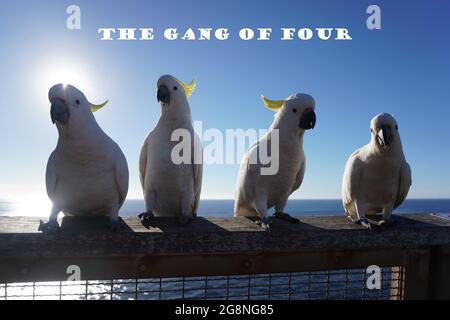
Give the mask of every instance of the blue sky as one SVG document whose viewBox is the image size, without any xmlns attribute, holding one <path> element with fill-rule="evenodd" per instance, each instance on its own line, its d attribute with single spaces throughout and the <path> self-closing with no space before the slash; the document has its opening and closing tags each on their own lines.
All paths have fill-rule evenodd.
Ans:
<svg viewBox="0 0 450 320">
<path fill-rule="evenodd" d="M 413 186 L 410 192 L 410 198 L 450 198 L 450 130 L 448 124 L 450 120 L 450 44 L 446 28 L 450 27 L 450 3 L 444 0 L 424 1 L 263 1 L 127 1 L 122 4 L 108 1 L 3 1 L 0 5 L 0 90 L 1 94 L 0 117 L 0 198 L 22 193 L 45 195 L 44 179 L 46 162 L 56 143 L 58 133 L 50 120 L 47 93 L 53 79 L 68 73 L 92 101 L 100 102 L 108 97 L 111 104 L 95 115 L 99 124 L 122 148 L 128 160 L 130 171 L 130 198 L 141 197 L 137 166 L 139 151 L 145 137 L 156 123 L 160 112 L 156 99 L 156 82 L 160 75 L 170 73 L 187 82 L 195 75 L 198 85 L 190 101 L 194 120 L 202 120 L 204 129 L 267 128 L 273 119 L 273 113 L 264 108 L 260 100 L 261 93 L 273 99 L 282 99 L 295 92 L 309 93 L 316 99 L 318 120 L 316 129 L 307 133 L 304 146 L 307 157 L 307 171 L 303 185 L 293 198 L 339 198 L 344 165 L 350 153 L 370 139 L 369 122 L 379 112 L 390 112 L 397 118 L 406 157 L 413 170 Z M 204 169 L 203 198 L 233 198 L 238 165 L 208 165 Z M 353 41 L 280 41 L 278 29 L 282 27 L 344 27 L 350 30 Z M 181 31 L 189 27 L 228 27 L 232 37 L 227 41 L 165 41 L 160 35 L 164 28 L 175 27 Z M 96 29 L 103 27 L 154 27 L 157 39 L 147 42 L 101 41 Z M 272 41 L 242 41 L 237 39 L 237 31 L 244 27 L 268 27 L 274 29 Z M 374 31 L 366 29 L 366 7 L 377 3 L 382 9 L 382 29 Z M 65 28 L 66 9 L 71 3 L 81 6 L 81 30 L 71 31 Z"/>
</svg>

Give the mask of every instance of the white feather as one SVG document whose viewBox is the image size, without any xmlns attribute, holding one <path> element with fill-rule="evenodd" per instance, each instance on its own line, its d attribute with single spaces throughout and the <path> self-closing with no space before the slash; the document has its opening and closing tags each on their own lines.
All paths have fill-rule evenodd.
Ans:
<svg viewBox="0 0 450 320">
<path fill-rule="evenodd" d="M 191 217 L 196 215 L 201 192 L 203 163 L 194 163 L 195 158 L 202 159 L 201 141 L 193 129 L 189 104 L 182 90 L 173 90 L 177 83 L 174 77 L 166 76 L 160 79 L 159 83 L 163 82 L 171 91 L 171 100 L 169 105 L 161 105 L 161 116 L 156 126 L 147 137 L 141 150 L 140 163 L 140 174 L 147 211 L 151 212 L 156 216 L 186 216 Z M 186 129 L 192 138 L 191 163 L 175 164 L 171 156 L 172 150 L 180 142 L 171 140 L 173 132 L 178 129 Z M 193 148 L 197 144 L 200 148 Z"/>
<path fill-rule="evenodd" d="M 371 125 L 372 129 L 372 139 L 370 143 L 364 146 L 353 153 L 348 160 L 345 169 L 342 184 L 342 198 L 343 204 L 346 214 L 351 216 L 355 220 L 363 219 L 367 215 L 384 212 L 388 219 L 393 209 L 398 207 L 405 199 L 412 183 L 410 167 L 405 159 L 400 138 L 395 121 L 392 117 L 386 114 L 381 114 L 374 118 Z M 383 121 L 391 126 L 394 138 L 391 146 L 385 150 L 377 144 L 378 135 L 376 125 L 379 121 Z"/>
</svg>

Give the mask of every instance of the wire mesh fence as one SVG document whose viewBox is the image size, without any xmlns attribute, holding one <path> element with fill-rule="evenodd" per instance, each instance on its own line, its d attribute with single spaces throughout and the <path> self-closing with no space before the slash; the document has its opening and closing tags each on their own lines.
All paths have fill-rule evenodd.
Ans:
<svg viewBox="0 0 450 320">
<path fill-rule="evenodd" d="M 125 300 L 159 300 L 182 299 L 235 300 L 298 300 L 321 299 L 364 299 L 375 300 L 402 299 L 404 280 L 404 267 L 387 267 L 381 269 L 380 289 L 368 289 L 367 282 L 369 276 L 364 269 L 348 269 L 328 271 L 261 274 L 232 276 L 213 276 L 168 278 L 134 279 L 88 281 L 44 282 L 0 284 L 0 299 L 7 300 L 27 299 L 40 300 L 88 300 L 92 299 Z"/>
</svg>

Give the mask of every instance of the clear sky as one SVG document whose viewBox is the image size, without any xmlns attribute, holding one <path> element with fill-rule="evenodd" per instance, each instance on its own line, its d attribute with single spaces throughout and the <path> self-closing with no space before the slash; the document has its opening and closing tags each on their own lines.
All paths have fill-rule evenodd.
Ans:
<svg viewBox="0 0 450 320">
<path fill-rule="evenodd" d="M 84 91 L 89 99 L 99 103 L 108 97 L 110 104 L 95 115 L 99 124 L 122 148 L 128 160 L 130 172 L 130 198 L 142 198 L 138 176 L 138 156 L 143 140 L 156 123 L 161 110 L 156 100 L 156 82 L 160 75 L 170 73 L 187 82 L 195 75 L 198 85 L 190 101 L 194 120 L 202 120 L 204 129 L 267 128 L 273 119 L 273 113 L 263 107 L 260 98 L 261 93 L 273 99 L 282 99 L 295 92 L 309 93 L 316 99 L 318 120 L 316 129 L 306 134 L 304 146 L 307 157 L 307 170 L 303 185 L 293 198 L 339 198 L 344 165 L 350 153 L 370 139 L 369 122 L 379 112 L 391 112 L 398 121 L 405 154 L 413 172 L 413 186 L 410 192 L 410 198 L 450 198 L 450 192 L 450 45 L 448 34 L 450 23 L 450 3 L 444 0 L 424 1 L 274 1 L 127 1 L 120 4 L 116 1 L 6 1 L 0 2 L 0 198 L 23 194 L 45 195 L 45 167 L 49 155 L 56 145 L 57 132 L 50 119 L 47 92 L 53 83 L 69 81 Z M 204 168 L 203 198 L 233 198 L 238 165 L 209 165 Z M 353 41 L 296 40 L 287 42 L 278 40 L 280 27 L 344 27 L 350 30 Z M 161 38 L 162 29 L 176 27 L 181 31 L 189 27 L 228 27 L 232 35 L 229 41 L 168 41 Z M 97 29 L 103 27 L 154 27 L 157 39 L 146 42 L 101 41 Z M 242 27 L 269 27 L 274 30 L 272 41 L 241 41 L 235 33 Z M 366 8 L 371 4 L 378 4 L 382 11 L 382 29 L 373 31 L 366 29 Z M 66 28 L 66 7 L 74 3 L 81 7 L 81 30 L 71 31 Z"/>
</svg>

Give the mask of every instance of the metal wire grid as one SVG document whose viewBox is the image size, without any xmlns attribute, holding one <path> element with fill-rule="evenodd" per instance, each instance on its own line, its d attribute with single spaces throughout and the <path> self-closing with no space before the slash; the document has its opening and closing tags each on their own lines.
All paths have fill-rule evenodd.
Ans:
<svg viewBox="0 0 450 320">
<path fill-rule="evenodd" d="M 11 284 L 0 284 L 0 299 L 6 300 L 29 299 L 38 300 L 42 299 L 47 300 L 81 300 L 96 299 L 126 300 L 130 299 L 141 300 L 192 299 L 237 300 L 298 300 L 321 299 L 366 299 L 373 300 L 402 299 L 404 278 L 404 266 L 393 268 L 382 268 L 381 289 L 368 290 L 366 283 L 368 276 L 365 269 L 348 269 L 332 271 L 263 274 L 234 276 L 213 276 L 170 278 L 142 279 L 99 281 L 19 283 Z"/>
</svg>

